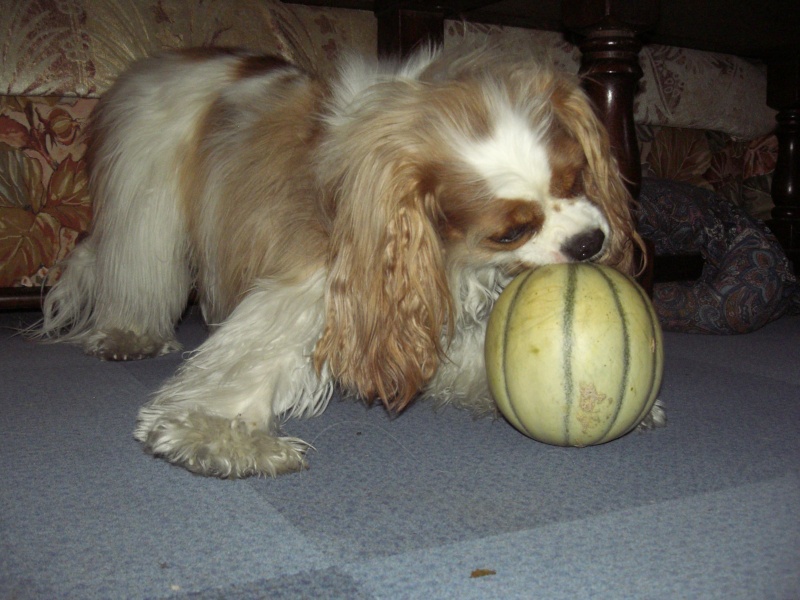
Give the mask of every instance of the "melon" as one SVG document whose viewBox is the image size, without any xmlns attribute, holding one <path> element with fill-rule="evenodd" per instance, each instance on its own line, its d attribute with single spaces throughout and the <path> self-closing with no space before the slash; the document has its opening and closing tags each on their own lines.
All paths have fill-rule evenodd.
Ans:
<svg viewBox="0 0 800 600">
<path fill-rule="evenodd" d="M 652 409 L 659 391 L 663 370 L 663 346 L 661 329 L 651 302 L 642 288 L 629 277 L 609 267 L 588 263 L 546 265 L 518 275 L 501 294 L 492 310 L 488 324 L 485 345 L 486 368 L 491 392 L 502 414 L 519 431 L 539 441 L 555 445 L 580 447 L 608 442 L 624 435 L 636 427 Z"/>
</svg>

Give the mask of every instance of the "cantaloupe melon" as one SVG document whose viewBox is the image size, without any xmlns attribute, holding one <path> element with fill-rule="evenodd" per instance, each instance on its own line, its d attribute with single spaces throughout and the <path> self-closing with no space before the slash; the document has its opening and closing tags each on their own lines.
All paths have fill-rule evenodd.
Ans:
<svg viewBox="0 0 800 600">
<path fill-rule="evenodd" d="M 490 316 L 485 343 L 486 367 L 491 391 L 501 412 L 512 425 L 530 437 L 549 444 L 579 447 L 607 442 L 626 434 L 637 426 L 653 407 L 660 387 L 663 369 L 663 347 L 661 330 L 651 303 L 643 289 L 630 278 L 609 267 L 587 263 L 546 266 L 520 274 L 503 291 Z"/>
</svg>

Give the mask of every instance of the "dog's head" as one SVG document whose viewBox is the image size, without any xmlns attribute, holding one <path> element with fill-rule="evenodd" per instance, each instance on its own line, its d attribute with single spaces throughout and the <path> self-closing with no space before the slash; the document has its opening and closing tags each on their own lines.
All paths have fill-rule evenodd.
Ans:
<svg viewBox="0 0 800 600">
<path fill-rule="evenodd" d="M 630 213 L 630 199 L 610 152 L 608 138 L 576 80 L 528 60 L 514 61 L 491 54 L 474 53 L 464 58 L 437 57 L 411 77 L 387 77 L 365 87 L 331 123 L 328 134 L 321 147 L 319 168 L 324 188 L 330 191 L 334 208 L 325 332 L 316 349 L 317 365 L 327 362 L 340 383 L 368 398 L 380 398 L 392 408 L 404 408 L 434 374 L 455 324 L 456 306 L 447 275 L 454 270 L 490 266 L 508 273 L 545 264 L 589 260 L 611 265 L 629 274 L 634 268 L 634 246 L 640 243 Z"/>
</svg>

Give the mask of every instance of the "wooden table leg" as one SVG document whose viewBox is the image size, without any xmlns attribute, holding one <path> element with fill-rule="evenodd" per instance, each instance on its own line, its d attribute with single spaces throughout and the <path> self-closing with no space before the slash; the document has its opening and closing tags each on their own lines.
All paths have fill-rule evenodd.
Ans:
<svg viewBox="0 0 800 600">
<path fill-rule="evenodd" d="M 589 32 L 580 44 L 582 59 L 580 71 L 584 88 L 592 101 L 600 119 L 605 125 L 622 175 L 633 198 L 638 198 L 641 184 L 641 162 L 633 115 L 634 99 L 642 73 L 638 57 L 642 45 L 633 31 L 599 29 Z"/>
</svg>

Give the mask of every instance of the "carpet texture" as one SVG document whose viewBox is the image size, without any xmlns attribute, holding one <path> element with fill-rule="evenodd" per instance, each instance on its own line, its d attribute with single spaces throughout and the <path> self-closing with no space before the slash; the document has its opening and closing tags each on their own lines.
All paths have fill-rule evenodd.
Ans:
<svg viewBox="0 0 800 600">
<path fill-rule="evenodd" d="M 0 598 L 198 598 L 202 599 L 301 598 L 649 598 L 800 599 L 800 317 L 785 317 L 750 335 L 729 337 L 665 334 L 666 365 L 661 395 L 670 419 L 666 429 L 632 434 L 605 445 L 581 449 L 551 447 L 525 438 L 502 420 L 477 420 L 458 410 L 437 411 L 420 402 L 396 418 L 354 402 L 334 401 L 322 417 L 288 422 L 284 430 L 313 444 L 307 471 L 274 479 L 227 481 L 201 478 L 144 454 L 132 435 L 137 409 L 180 364 L 180 354 L 132 363 L 102 363 L 67 345 L 36 345 L 14 334 L 14 329 L 35 321 L 36 313 L 0 313 L 0 406 L 2 438 L 0 461 Z M 188 316 L 178 331 L 186 350 L 197 346 L 207 335 L 197 316 Z"/>
</svg>

